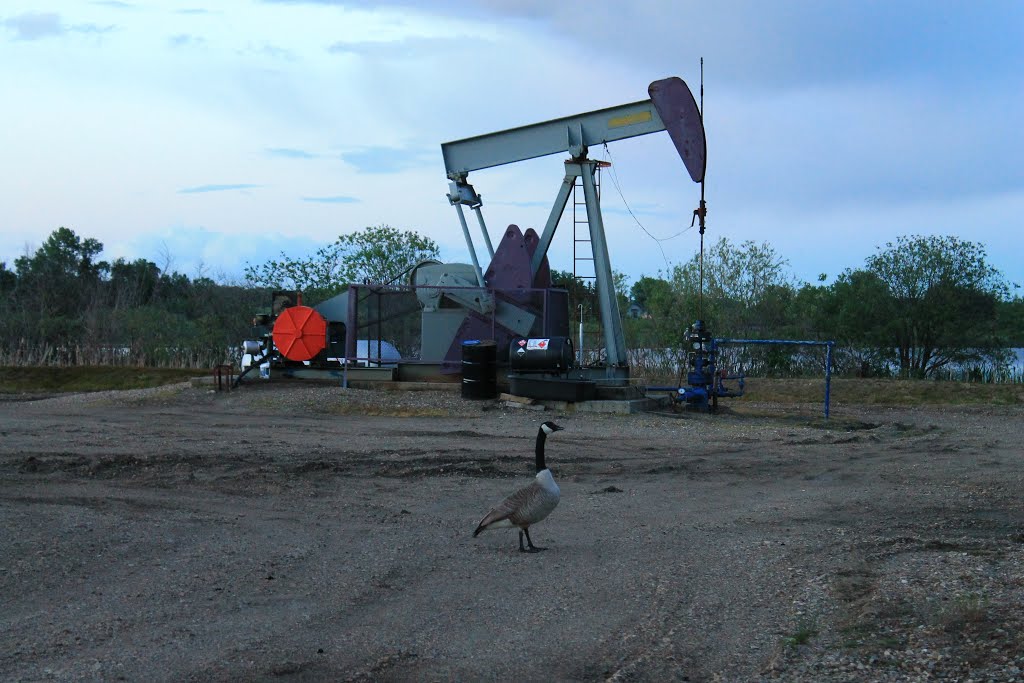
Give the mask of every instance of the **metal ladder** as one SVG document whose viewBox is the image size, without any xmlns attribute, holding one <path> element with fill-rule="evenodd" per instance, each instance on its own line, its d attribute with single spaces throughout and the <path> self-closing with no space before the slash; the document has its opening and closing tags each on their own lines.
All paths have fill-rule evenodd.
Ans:
<svg viewBox="0 0 1024 683">
<path fill-rule="evenodd" d="M 577 176 L 574 182 L 573 191 L 573 276 L 577 279 L 587 281 L 593 286 L 597 279 L 594 264 L 593 249 L 589 226 L 589 220 L 585 202 L 582 181 L 582 177 Z M 582 322 L 583 314 L 581 301 L 571 301 L 571 317 L 576 317 L 576 324 L 580 326 L 580 338 L 573 341 L 580 347 L 576 349 L 578 365 L 582 367 L 585 363 L 586 352 L 583 347 Z M 594 180 L 597 197 L 600 203 L 601 173 L 602 164 L 598 164 Z M 580 270 L 581 263 L 590 263 L 585 275 Z M 583 237 L 579 236 L 582 225 Z M 597 311 L 590 311 L 591 315 L 595 315 Z"/>
<path fill-rule="evenodd" d="M 586 205 L 583 195 L 582 178 L 576 176 L 573 188 L 573 274 L 575 278 L 596 281 L 596 275 L 593 264 L 594 261 Z M 598 199 L 600 202 L 601 174 L 602 165 L 598 164 L 595 179 L 595 187 Z M 580 262 L 590 262 L 587 276 L 580 273 Z M 584 250 L 578 246 L 584 243 L 591 246 L 586 247 L 585 251 L 589 256 L 580 256 Z M 580 239 L 579 230 L 582 224 L 584 232 L 584 238 Z"/>
</svg>

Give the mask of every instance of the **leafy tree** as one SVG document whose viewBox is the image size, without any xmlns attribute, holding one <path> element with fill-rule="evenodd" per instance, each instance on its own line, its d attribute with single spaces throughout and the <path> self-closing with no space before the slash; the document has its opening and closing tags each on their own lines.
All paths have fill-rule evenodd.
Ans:
<svg viewBox="0 0 1024 683">
<path fill-rule="evenodd" d="M 885 282 L 876 274 L 866 270 L 847 270 L 838 277 L 836 282 L 824 291 L 816 311 L 816 320 L 821 327 L 844 348 L 853 350 L 851 362 L 858 364 L 857 373 L 867 375 L 889 375 L 888 368 L 898 363 L 892 342 L 895 332 L 893 325 L 896 318 L 895 310 Z"/>
<path fill-rule="evenodd" d="M 302 259 L 294 259 L 282 253 L 279 258 L 257 266 L 247 264 L 245 274 L 249 284 L 260 287 L 296 289 L 304 291 L 308 300 L 312 301 L 325 299 L 341 292 L 351 283 L 389 283 L 398 279 L 421 260 L 438 257 L 439 249 L 434 241 L 413 231 L 402 231 L 387 225 L 379 225 L 340 237 L 332 244 L 317 250 L 312 256 Z"/>
<path fill-rule="evenodd" d="M 1001 273 L 988 264 L 983 246 L 951 236 L 914 236 L 899 237 L 868 258 L 864 270 L 845 272 L 833 288 L 830 310 L 837 331 L 848 341 L 871 345 L 876 359 L 894 361 L 903 376 L 926 377 L 948 366 L 997 359 L 1006 342 L 999 337 L 996 321 L 999 302 L 1008 299 L 1009 288 Z"/>
<path fill-rule="evenodd" d="M 624 326 L 628 345 L 647 348 L 661 348 L 673 346 L 681 339 L 680 329 L 686 329 L 683 320 L 687 317 L 683 312 L 679 303 L 680 298 L 674 290 L 671 282 L 661 278 L 643 276 L 635 282 L 630 290 L 630 297 L 642 308 L 645 315 L 639 318 L 624 320 Z"/>
<path fill-rule="evenodd" d="M 786 332 L 796 338 L 802 339 L 823 340 L 829 338 L 825 330 L 826 326 L 821 312 L 828 298 L 829 287 L 822 285 L 814 285 L 804 282 L 796 292 L 790 312 L 790 323 L 787 327 Z M 827 276 L 819 276 L 819 282 L 824 282 Z"/>
<path fill-rule="evenodd" d="M 2 297 L 13 291 L 17 283 L 17 276 L 15 272 L 8 269 L 6 262 L 0 261 L 0 297 Z"/>
<path fill-rule="evenodd" d="M 155 263 L 141 258 L 130 262 L 120 257 L 112 263 L 109 270 L 110 278 L 108 288 L 110 299 L 110 305 L 115 309 L 134 306 L 141 306 L 149 304 L 158 290 L 161 279 L 161 272 Z"/>
<path fill-rule="evenodd" d="M 678 313 L 687 319 L 702 317 L 713 325 L 714 329 L 730 336 L 764 337 L 769 332 L 757 306 L 767 306 L 770 298 L 788 298 L 793 286 L 787 273 L 788 261 L 780 256 L 767 241 L 759 244 L 749 240 L 735 245 L 723 236 L 705 251 L 703 263 L 703 297 L 701 293 L 700 256 L 697 252 L 686 264 L 674 266 L 670 275 Z M 780 309 L 777 302 L 773 308 Z"/>
<path fill-rule="evenodd" d="M 577 276 L 570 271 L 551 269 L 552 286 L 567 289 L 569 296 L 570 308 L 573 312 L 582 303 L 587 310 L 596 310 L 596 288 L 593 280 Z"/>
<path fill-rule="evenodd" d="M 29 328 L 31 337 L 37 336 L 47 343 L 68 347 L 71 342 L 80 336 L 85 328 L 87 308 L 99 303 L 97 298 L 102 279 L 109 267 L 107 263 L 95 259 L 103 250 L 102 244 L 93 238 L 81 239 L 70 229 L 62 227 L 54 231 L 33 255 L 20 257 L 15 262 L 15 271 L 18 281 L 15 294 L 23 326 Z"/>
<path fill-rule="evenodd" d="M 599 318 L 599 307 L 594 280 L 576 276 L 573 272 L 551 269 L 551 280 L 554 287 L 567 289 L 568 296 L 569 319 L 576 322 L 570 325 L 571 329 L 571 336 L 575 339 L 576 329 L 574 325 L 580 323 L 580 306 L 583 311 L 582 320 L 584 327 L 585 338 L 591 340 L 601 338 Z"/>
<path fill-rule="evenodd" d="M 391 283 L 406 275 L 411 268 L 421 261 L 439 257 L 439 248 L 431 238 L 420 235 L 412 230 L 401 231 L 386 225 L 374 226 L 361 231 L 340 237 L 338 241 L 347 251 L 346 261 L 353 274 L 352 281 L 380 284 Z"/>
<path fill-rule="evenodd" d="M 98 240 L 81 237 L 64 227 L 55 230 L 36 251 L 16 260 L 14 271 L 0 265 L 0 363 L 138 364 L 202 367 L 221 362 L 249 331 L 250 311 L 267 299 L 265 291 L 220 285 L 206 278 L 191 279 L 178 273 L 165 273 L 144 258 L 131 261 L 116 259 L 111 265 L 99 259 L 103 246 Z"/>
<path fill-rule="evenodd" d="M 786 269 L 789 263 L 767 242 L 757 243 L 748 239 L 737 246 L 725 237 L 721 237 L 705 251 L 703 265 L 704 288 L 705 296 L 712 299 L 728 299 L 745 306 L 752 306 L 760 301 L 769 287 L 789 285 Z M 696 252 L 687 263 L 673 268 L 671 277 L 679 288 L 697 293 L 700 286 L 700 255 Z"/>
<path fill-rule="evenodd" d="M 61 227 L 53 232 L 33 256 L 19 257 L 15 263 L 18 274 L 37 273 L 52 277 L 97 279 L 108 267 L 107 263 L 94 261 L 95 257 L 103 251 L 103 244 L 93 238 L 81 239 L 71 230 L 65 227 Z"/>
<path fill-rule="evenodd" d="M 999 336 L 1006 341 L 1007 346 L 1017 348 L 1024 348 L 1024 299 L 1018 296 L 1011 300 L 1000 302 L 997 309 Z"/>
<path fill-rule="evenodd" d="M 698 251 L 685 263 L 674 266 L 665 278 L 642 277 L 633 288 L 633 298 L 642 302 L 650 318 L 626 322 L 630 340 L 633 345 L 657 349 L 669 349 L 679 363 L 685 350 L 683 342 L 688 328 L 695 319 L 703 318 L 716 336 L 763 338 L 776 337 L 795 327 L 798 295 L 788 273 L 788 263 L 766 242 L 745 241 L 737 245 L 723 236 L 705 250 L 703 262 L 703 284 L 701 280 L 701 259 Z M 744 366 L 756 362 L 760 367 L 784 370 L 792 354 L 765 347 L 750 347 L 730 352 L 735 357 L 742 355 Z M 805 296 L 799 303 L 807 306 L 810 298 Z"/>
<path fill-rule="evenodd" d="M 630 290 L 630 295 L 631 299 L 644 309 L 647 309 L 658 300 L 664 298 L 671 291 L 671 284 L 664 279 L 645 276 L 641 276 L 632 286 Z"/>
</svg>

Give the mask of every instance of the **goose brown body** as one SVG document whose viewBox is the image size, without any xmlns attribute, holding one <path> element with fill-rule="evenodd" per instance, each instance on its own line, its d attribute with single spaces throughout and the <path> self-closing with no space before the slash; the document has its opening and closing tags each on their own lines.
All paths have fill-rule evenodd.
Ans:
<svg viewBox="0 0 1024 683">
<path fill-rule="evenodd" d="M 473 536 L 475 536 L 488 527 L 501 526 L 526 528 L 545 519 L 556 507 L 560 498 L 560 491 L 548 469 L 539 474 L 534 482 L 518 490 L 488 512 L 479 524 Z"/>
<path fill-rule="evenodd" d="M 530 551 L 541 550 L 533 545 L 529 537 L 529 527 L 545 519 L 558 505 L 560 498 L 560 490 L 545 462 L 544 447 L 546 435 L 563 429 L 552 422 L 546 422 L 539 428 L 535 455 L 537 471 L 534 481 L 516 491 L 490 510 L 479 523 L 473 534 L 475 536 L 488 529 L 518 527 L 520 531 L 520 550 L 526 550 L 523 546 L 523 537 L 524 533 L 529 544 Z"/>
</svg>

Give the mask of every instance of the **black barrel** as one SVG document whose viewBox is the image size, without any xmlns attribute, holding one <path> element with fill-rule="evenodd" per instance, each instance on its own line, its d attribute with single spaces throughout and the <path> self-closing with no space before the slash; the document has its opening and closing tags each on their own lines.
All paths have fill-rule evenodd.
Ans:
<svg viewBox="0 0 1024 683">
<path fill-rule="evenodd" d="M 497 381 L 496 342 L 492 340 L 467 340 L 462 343 L 462 381 L 461 394 L 464 399 L 493 399 L 497 397 Z"/>
<path fill-rule="evenodd" d="M 573 367 L 574 361 L 574 353 L 571 337 L 556 336 L 545 338 L 516 338 L 510 343 L 509 368 L 518 373 L 534 373 L 563 374 Z"/>
</svg>

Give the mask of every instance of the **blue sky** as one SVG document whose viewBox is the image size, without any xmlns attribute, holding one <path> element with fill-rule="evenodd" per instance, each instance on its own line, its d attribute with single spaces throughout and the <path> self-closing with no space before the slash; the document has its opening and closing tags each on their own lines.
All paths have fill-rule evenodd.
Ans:
<svg viewBox="0 0 1024 683">
<path fill-rule="evenodd" d="M 985 244 L 991 263 L 1024 286 L 1024 2 L 909 1 L 635 2 L 504 0 L 333 1 L 329 0 L 83 0 L 75 2 L 5 0 L 0 6 L 0 150 L 0 259 L 10 263 L 62 225 L 104 243 L 106 259 L 144 257 L 184 273 L 239 279 L 245 263 L 260 263 L 282 252 L 301 257 L 343 234 L 381 223 L 421 232 L 438 242 L 446 261 L 469 261 L 456 214 L 449 202 L 439 143 L 643 99 L 650 81 L 677 74 L 698 90 L 700 57 L 705 59 L 705 122 L 708 138 L 708 239 L 767 241 L 789 261 L 796 280 L 816 282 L 819 272 L 834 277 L 902 234 L 946 234 Z M 698 246 L 696 230 L 685 230 L 700 197 L 665 134 L 652 134 L 590 152 L 614 162 L 603 178 L 603 204 L 613 267 L 635 279 L 689 259 Z M 494 241 L 507 224 L 542 228 L 563 174 L 559 155 L 472 173 Z M 553 268 L 572 270 L 572 223 L 564 219 L 550 251 Z"/>
</svg>

